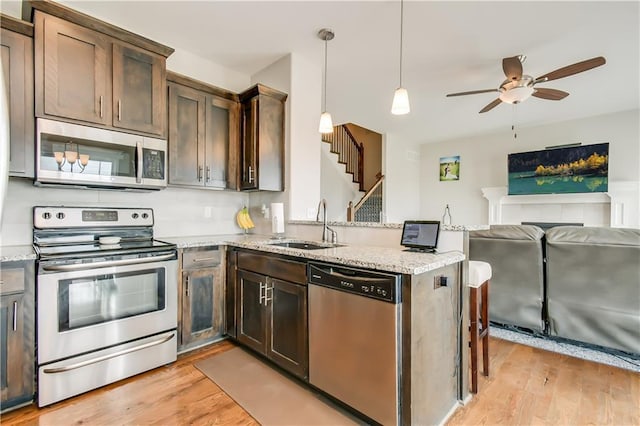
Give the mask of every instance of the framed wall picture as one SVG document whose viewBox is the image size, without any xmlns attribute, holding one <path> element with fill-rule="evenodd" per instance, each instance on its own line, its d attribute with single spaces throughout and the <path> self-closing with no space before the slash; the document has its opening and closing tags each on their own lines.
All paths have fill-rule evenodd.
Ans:
<svg viewBox="0 0 640 426">
<path fill-rule="evenodd" d="M 440 167 L 439 169 L 440 181 L 455 181 L 459 180 L 460 172 L 460 156 L 450 156 L 448 157 L 440 157 Z"/>
<path fill-rule="evenodd" d="M 508 159 L 508 195 L 572 193 L 604 192 L 608 191 L 608 168 L 609 146 L 608 142 L 598 144 L 586 145 L 509 154 Z"/>
</svg>

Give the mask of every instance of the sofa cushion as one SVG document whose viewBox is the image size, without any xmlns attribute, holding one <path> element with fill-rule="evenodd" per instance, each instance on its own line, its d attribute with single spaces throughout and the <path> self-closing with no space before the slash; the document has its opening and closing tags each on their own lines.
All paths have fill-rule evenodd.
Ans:
<svg viewBox="0 0 640 426">
<path fill-rule="evenodd" d="M 544 235 L 544 231 L 539 227 L 532 225 L 491 225 L 489 230 L 470 231 L 469 236 L 475 238 L 509 239 L 510 240 L 541 240 Z"/>
</svg>

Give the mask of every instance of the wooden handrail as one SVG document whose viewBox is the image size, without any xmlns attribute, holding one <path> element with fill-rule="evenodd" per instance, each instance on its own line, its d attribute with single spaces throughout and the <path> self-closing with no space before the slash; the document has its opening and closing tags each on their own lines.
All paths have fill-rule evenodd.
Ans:
<svg viewBox="0 0 640 426">
<path fill-rule="evenodd" d="M 323 134 L 322 140 L 331 144 L 331 152 L 338 154 L 338 161 L 346 166 L 346 171 L 353 175 L 353 182 L 358 183 L 360 191 L 364 191 L 364 145 L 358 142 L 346 125 L 334 126 L 334 132 L 327 134 Z"/>
<path fill-rule="evenodd" d="M 350 201 L 347 210 L 347 221 L 350 222 L 354 221 L 356 213 L 382 183 L 384 179 L 385 175 L 379 175 L 378 179 L 374 185 L 370 188 L 358 202 L 354 207 L 353 202 Z"/>
</svg>

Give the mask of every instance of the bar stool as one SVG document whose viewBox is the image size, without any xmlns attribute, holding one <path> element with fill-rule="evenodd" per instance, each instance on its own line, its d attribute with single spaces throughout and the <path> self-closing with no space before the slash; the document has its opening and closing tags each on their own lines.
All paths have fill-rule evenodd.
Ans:
<svg viewBox="0 0 640 426">
<path fill-rule="evenodd" d="M 489 342 L 489 328 L 488 301 L 489 282 L 492 276 L 492 271 L 491 266 L 488 262 L 474 261 L 469 261 L 469 274 L 470 300 L 470 330 L 471 366 L 472 382 L 471 393 L 477 393 L 478 387 L 478 345 L 481 340 L 482 344 L 483 368 L 483 376 L 489 376 L 489 358 L 488 354 Z M 477 294 L 480 293 L 480 301 Z"/>
</svg>

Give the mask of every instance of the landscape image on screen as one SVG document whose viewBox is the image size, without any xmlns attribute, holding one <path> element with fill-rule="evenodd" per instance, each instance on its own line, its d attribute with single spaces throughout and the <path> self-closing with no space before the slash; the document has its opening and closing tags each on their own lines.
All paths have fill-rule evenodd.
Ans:
<svg viewBox="0 0 640 426">
<path fill-rule="evenodd" d="M 508 156 L 508 195 L 537 194 L 574 193 L 603 192 L 608 191 L 608 159 L 609 143 L 596 144 L 544 150 L 510 154 Z"/>
</svg>

